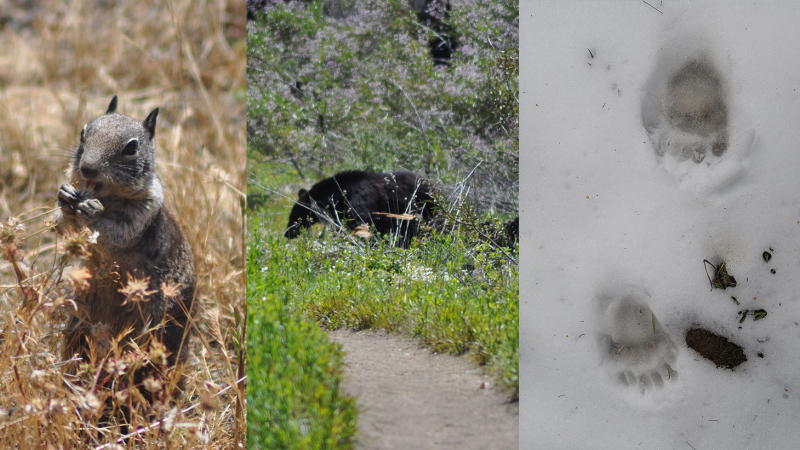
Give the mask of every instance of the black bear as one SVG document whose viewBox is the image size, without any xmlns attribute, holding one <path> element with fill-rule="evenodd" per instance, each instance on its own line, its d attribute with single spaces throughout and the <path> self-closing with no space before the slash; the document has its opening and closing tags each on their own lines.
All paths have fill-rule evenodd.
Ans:
<svg viewBox="0 0 800 450">
<path fill-rule="evenodd" d="M 513 249 L 518 241 L 519 237 L 519 216 L 513 219 L 506 223 L 504 227 L 506 242 L 505 241 L 506 246 Z"/>
<path fill-rule="evenodd" d="M 458 49 L 458 43 L 455 32 L 450 25 L 446 23 L 450 18 L 451 5 L 447 0 L 442 6 L 442 0 L 411 0 L 410 4 L 412 8 L 417 10 L 417 17 L 420 23 L 434 32 L 435 36 L 429 42 L 430 54 L 435 65 L 441 65 L 448 66 L 453 52 Z"/>
<path fill-rule="evenodd" d="M 298 194 L 298 198 L 290 214 L 288 226 L 284 235 L 290 239 L 297 237 L 302 230 L 318 222 L 339 224 L 353 230 L 363 224 L 372 225 L 379 234 L 397 233 L 399 246 L 407 246 L 409 238 L 415 237 L 419 223 L 417 219 L 408 220 L 390 216 L 407 213 L 421 216 L 423 221 L 430 221 L 433 216 L 433 199 L 430 194 L 431 185 L 417 174 L 407 171 L 398 171 L 379 173 L 360 171 L 344 171 L 317 183 L 309 190 L 301 189 Z"/>
</svg>

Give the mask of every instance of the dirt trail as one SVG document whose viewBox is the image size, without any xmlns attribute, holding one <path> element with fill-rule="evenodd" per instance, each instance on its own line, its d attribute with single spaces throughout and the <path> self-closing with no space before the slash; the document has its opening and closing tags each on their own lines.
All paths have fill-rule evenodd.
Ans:
<svg viewBox="0 0 800 450">
<path fill-rule="evenodd" d="M 360 409 L 358 450 L 434 449 L 473 450 L 518 450 L 518 403 L 508 403 L 509 395 L 495 391 L 489 385 L 493 380 L 483 375 L 480 368 L 469 360 L 448 355 L 436 355 L 420 347 L 417 340 L 402 340 L 385 332 L 336 330 L 330 333 L 330 339 L 341 344 L 345 353 L 346 373 L 342 387 L 348 394 L 357 396 Z"/>
</svg>

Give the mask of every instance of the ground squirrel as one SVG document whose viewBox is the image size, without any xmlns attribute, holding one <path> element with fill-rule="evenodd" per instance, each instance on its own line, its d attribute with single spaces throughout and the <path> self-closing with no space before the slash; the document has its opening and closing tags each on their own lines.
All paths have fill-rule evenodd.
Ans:
<svg viewBox="0 0 800 450">
<path fill-rule="evenodd" d="M 162 181 L 155 171 L 155 131 L 158 108 L 154 109 L 143 122 L 116 112 L 118 98 L 114 96 L 105 114 L 88 123 L 83 129 L 68 172 L 70 182 L 61 186 L 58 195 L 60 210 L 57 229 L 61 234 L 86 227 L 97 234 L 97 240 L 84 264 L 91 274 L 89 287 L 74 294 L 78 312 L 70 319 L 66 332 L 65 359 L 79 353 L 85 359 L 88 355 L 88 338 L 97 344 L 104 332 L 114 337 L 132 326 L 130 337 L 143 346 L 151 337 L 163 343 L 170 354 L 167 360 L 167 368 L 185 359 L 187 322 L 192 310 L 196 280 L 193 256 L 189 243 L 173 215 L 165 209 Z M 148 301 L 124 304 L 125 296 L 119 291 L 132 279 L 149 279 L 146 291 L 153 291 Z M 173 296 L 165 295 L 162 289 L 163 284 L 177 286 Z"/>
</svg>

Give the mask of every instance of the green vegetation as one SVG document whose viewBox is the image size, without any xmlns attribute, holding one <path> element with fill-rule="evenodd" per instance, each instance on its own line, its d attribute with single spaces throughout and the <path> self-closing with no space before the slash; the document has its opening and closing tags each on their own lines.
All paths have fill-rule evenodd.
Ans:
<svg viewBox="0 0 800 450">
<path fill-rule="evenodd" d="M 356 412 L 353 400 L 342 395 L 338 389 L 342 356 L 336 346 L 327 342 L 326 334 L 316 325 L 303 321 L 283 289 L 294 282 L 286 272 L 279 269 L 284 265 L 281 254 L 273 252 L 265 261 L 255 245 L 249 248 L 248 283 L 247 289 L 249 301 L 248 322 L 249 377 L 248 388 L 248 445 L 252 448 L 348 448 L 355 431 Z M 274 234 L 266 245 L 277 247 L 282 236 Z M 278 270 L 263 270 L 261 264 L 266 268 L 271 266 Z"/>
<path fill-rule="evenodd" d="M 253 216 L 250 241 L 258 250 L 251 250 L 252 265 L 260 265 L 259 273 L 253 273 L 256 279 L 268 279 L 272 295 L 292 305 L 327 328 L 349 328 L 357 330 L 376 328 L 408 333 L 419 337 L 435 351 L 470 355 L 497 375 L 504 388 L 517 388 L 518 294 L 518 266 L 507 261 L 504 253 L 487 244 L 468 243 L 462 233 L 436 234 L 415 240 L 409 249 L 393 248 L 385 241 L 374 239 L 372 243 L 354 244 L 336 235 L 317 240 L 314 231 L 323 227 L 317 227 L 294 242 L 282 238 L 283 216 Z"/>
<path fill-rule="evenodd" d="M 336 391 L 341 375 L 341 357 L 336 345 L 327 342 L 319 324 L 326 328 L 381 329 L 418 337 L 434 351 L 469 355 L 494 375 L 500 387 L 518 392 L 518 266 L 500 249 L 470 239 L 470 233 L 429 234 L 414 241 L 409 249 L 396 248 L 377 238 L 365 242 L 315 226 L 293 242 L 283 237 L 291 199 L 274 200 L 249 216 L 248 301 L 248 441 L 257 448 L 292 442 L 298 448 L 333 448 L 337 447 L 305 447 L 303 442 L 339 442 L 346 448 L 352 437 L 356 415 L 353 402 Z M 281 183 L 285 176 L 274 169 L 273 183 Z"/>
<path fill-rule="evenodd" d="M 248 25 L 248 204 L 250 208 L 248 231 L 248 443 L 255 448 L 349 448 L 353 443 L 357 413 L 353 401 L 337 391 L 342 372 L 339 346 L 326 342 L 324 328 L 381 329 L 419 338 L 434 351 L 465 355 L 483 365 L 513 397 L 518 391 L 518 269 L 515 251 L 496 245 L 505 221 L 518 214 L 518 11 L 516 1 L 473 1 L 455 4 L 446 20 L 456 31 L 459 47 L 448 67 L 433 65 L 427 44 L 433 32 L 419 23 L 407 0 L 365 0 L 350 2 L 281 3 L 262 9 Z M 367 240 L 317 225 L 291 242 L 282 236 L 298 189 L 345 169 L 381 171 L 403 169 L 420 172 L 441 190 L 439 223 L 425 229 L 408 249 L 397 248 L 378 236 Z"/>
</svg>

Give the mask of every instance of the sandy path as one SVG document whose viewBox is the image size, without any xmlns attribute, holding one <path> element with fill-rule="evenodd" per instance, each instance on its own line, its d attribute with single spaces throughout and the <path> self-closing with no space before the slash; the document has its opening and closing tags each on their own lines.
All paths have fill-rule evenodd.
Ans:
<svg viewBox="0 0 800 450">
<path fill-rule="evenodd" d="M 330 333 L 330 339 L 341 344 L 345 353 L 346 375 L 342 387 L 348 394 L 357 396 L 360 409 L 358 450 L 434 449 L 473 450 L 518 450 L 518 403 L 508 403 L 509 394 L 497 393 L 492 387 L 481 389 L 493 380 L 482 374 L 480 368 L 465 358 L 432 354 L 415 340 L 404 341 L 384 332 L 336 330 Z"/>
</svg>

